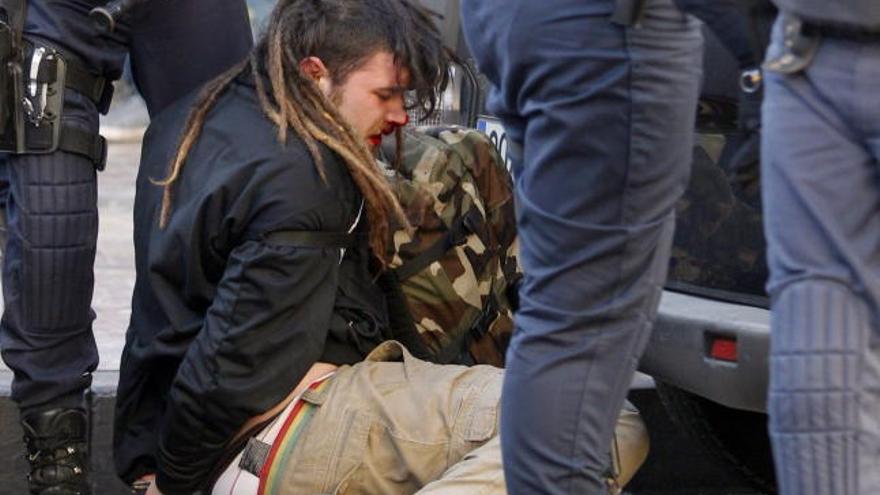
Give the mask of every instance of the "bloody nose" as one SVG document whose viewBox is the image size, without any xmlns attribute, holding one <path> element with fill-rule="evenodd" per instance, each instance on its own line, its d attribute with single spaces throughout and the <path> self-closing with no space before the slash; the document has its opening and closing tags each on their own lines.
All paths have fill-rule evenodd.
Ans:
<svg viewBox="0 0 880 495">
<path fill-rule="evenodd" d="M 393 122 L 388 122 L 386 126 L 383 130 L 383 135 L 388 135 L 394 132 L 398 128 L 404 127 L 409 121 L 409 115 L 405 112 L 402 122 L 397 123 Z"/>
</svg>

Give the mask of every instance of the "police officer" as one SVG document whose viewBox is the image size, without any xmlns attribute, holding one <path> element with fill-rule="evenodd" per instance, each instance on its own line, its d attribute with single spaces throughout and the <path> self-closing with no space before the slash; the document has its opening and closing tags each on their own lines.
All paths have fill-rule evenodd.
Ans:
<svg viewBox="0 0 880 495">
<path fill-rule="evenodd" d="M 880 74 L 880 4 L 874 0 L 774 0 L 780 10 L 765 63 L 765 100 L 763 110 L 762 173 L 771 303 L 771 364 L 768 412 L 780 494 L 841 495 L 880 493 L 880 311 L 880 182 L 877 177 L 880 160 L 880 93 L 876 90 Z"/>
<path fill-rule="evenodd" d="M 492 84 L 487 109 L 501 118 L 515 149 L 517 221 L 525 279 L 520 292 L 520 307 L 509 351 L 502 401 L 502 447 L 509 493 L 601 493 L 603 474 L 608 467 L 606 446 L 655 317 L 668 262 L 674 224 L 673 207 L 687 184 L 700 72 L 701 36 L 696 20 L 682 14 L 670 0 L 623 1 L 605 0 L 467 0 L 462 3 L 462 20 L 472 53 Z"/>
<path fill-rule="evenodd" d="M 8 155 L 10 189 L 7 204 L 9 235 L 3 267 L 4 312 L 0 332 L 3 359 L 14 372 L 12 397 L 20 409 L 31 469 L 29 480 L 31 493 L 89 493 L 86 450 L 88 427 L 83 398 L 99 359 L 92 331 L 93 266 L 97 237 L 96 175 L 105 160 L 106 144 L 98 135 L 98 113 L 106 113 L 112 93 L 112 82 L 121 75 L 126 54 L 130 55 L 134 79 L 152 117 L 181 95 L 188 93 L 245 57 L 253 44 L 245 0 L 146 0 L 135 5 L 110 33 L 102 32 L 88 17 L 90 10 L 104 3 L 100 0 L 29 0 L 23 25 L 26 55 L 23 62 L 24 86 L 23 112 L 29 125 L 25 151 Z M 29 152 L 30 148 L 45 150 L 42 130 L 58 127 L 57 150 L 50 153 Z M 52 109 L 52 96 L 63 92 L 63 103 Z M 5 8 L 16 2 L 3 2 Z"/>
</svg>

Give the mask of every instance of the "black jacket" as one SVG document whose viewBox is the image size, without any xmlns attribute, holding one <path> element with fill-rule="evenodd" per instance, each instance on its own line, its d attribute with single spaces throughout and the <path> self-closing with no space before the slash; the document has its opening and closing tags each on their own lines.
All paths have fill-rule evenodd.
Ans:
<svg viewBox="0 0 880 495">
<path fill-rule="evenodd" d="M 158 485 L 166 494 L 190 493 L 202 487 L 229 439 L 247 419 L 270 408 L 288 394 L 312 364 L 318 360 L 339 364 L 355 363 L 388 336 L 385 302 L 368 269 L 369 256 L 363 240 L 343 255 L 341 249 L 292 247 L 266 237 L 269 233 L 289 230 L 345 232 L 355 223 L 362 234 L 367 227 L 360 215 L 362 200 L 342 161 L 327 149 L 324 153 L 325 184 L 303 143 L 293 133 L 286 146 L 278 145 L 275 126 L 263 115 L 248 76 L 242 76 L 217 100 L 173 190 L 173 211 L 164 230 L 157 225 L 163 190 L 149 181 L 165 177 L 193 98 L 186 98 L 155 119 L 145 137 L 134 212 L 137 279 L 132 304 L 132 314 L 122 358 L 116 410 L 114 448 L 118 474 L 128 482 L 148 472 L 158 472 Z"/>
</svg>

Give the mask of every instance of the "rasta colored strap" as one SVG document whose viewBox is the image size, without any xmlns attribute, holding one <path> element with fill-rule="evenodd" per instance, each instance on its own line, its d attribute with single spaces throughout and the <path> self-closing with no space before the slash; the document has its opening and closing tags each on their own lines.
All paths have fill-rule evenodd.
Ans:
<svg viewBox="0 0 880 495">
<path fill-rule="evenodd" d="M 280 479 L 283 474 L 282 470 L 286 465 L 296 443 L 301 434 L 317 411 L 319 406 L 308 402 L 300 397 L 290 413 L 285 420 L 268 454 L 266 461 L 259 474 L 260 481 L 257 495 L 270 495 L 278 492 Z M 314 392 L 319 392 L 327 388 L 330 381 L 329 377 L 317 381 L 311 384 L 308 389 Z"/>
</svg>

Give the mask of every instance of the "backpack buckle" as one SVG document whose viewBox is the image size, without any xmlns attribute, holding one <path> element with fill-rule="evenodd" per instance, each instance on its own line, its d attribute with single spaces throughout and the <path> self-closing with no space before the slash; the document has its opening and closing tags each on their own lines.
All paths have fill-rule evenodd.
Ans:
<svg viewBox="0 0 880 495">
<path fill-rule="evenodd" d="M 483 219 L 477 208 L 473 207 L 455 223 L 449 233 L 449 247 L 460 246 L 466 243 L 468 235 L 474 234 L 478 234 L 481 229 L 483 223 Z"/>
</svg>

